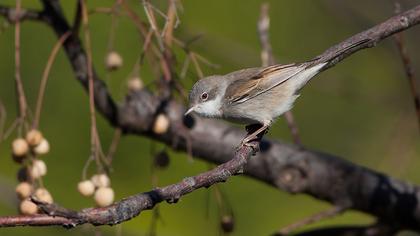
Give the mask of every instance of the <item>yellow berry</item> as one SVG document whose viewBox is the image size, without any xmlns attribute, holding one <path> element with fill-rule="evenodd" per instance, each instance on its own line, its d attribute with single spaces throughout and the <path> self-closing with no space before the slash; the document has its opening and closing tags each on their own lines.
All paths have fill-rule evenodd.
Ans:
<svg viewBox="0 0 420 236">
<path fill-rule="evenodd" d="M 41 132 L 35 129 L 32 129 L 27 133 L 26 138 L 27 143 L 31 146 L 36 146 L 40 144 L 43 139 L 43 136 Z"/>
<path fill-rule="evenodd" d="M 35 197 L 39 200 L 50 204 L 53 203 L 53 199 L 51 195 L 47 189 L 43 188 L 38 188 L 35 192 Z"/>
<path fill-rule="evenodd" d="M 93 195 L 95 191 L 95 186 L 91 180 L 86 180 L 78 183 L 77 188 L 80 194 L 84 196 L 88 197 Z"/>
<path fill-rule="evenodd" d="M 99 207 L 104 207 L 108 206 L 112 204 L 114 200 L 114 192 L 112 188 L 106 187 L 101 187 L 97 189 L 94 196 L 94 199 L 96 203 Z"/>
<path fill-rule="evenodd" d="M 33 149 L 36 154 L 40 155 L 47 154 L 49 152 L 50 148 L 49 143 L 46 139 L 42 139 L 40 143 L 36 146 L 33 148 L 35 149 Z"/>
<path fill-rule="evenodd" d="M 17 194 L 20 199 L 24 199 L 28 198 L 32 194 L 33 188 L 33 187 L 30 183 L 26 182 L 22 182 L 17 185 L 15 190 Z"/>
<path fill-rule="evenodd" d="M 121 56 L 116 52 L 115 51 L 110 51 L 106 57 L 105 63 L 108 70 L 115 70 L 119 68 L 123 65 L 123 60 Z"/>
<path fill-rule="evenodd" d="M 170 122 L 168 118 L 165 114 L 159 114 L 156 118 L 156 119 L 154 123 L 153 130 L 156 134 L 162 134 L 166 133 L 169 127 L 170 123 Z"/>
<path fill-rule="evenodd" d="M 47 174 L 47 168 L 45 162 L 41 160 L 34 160 L 30 169 L 30 175 L 33 179 L 37 179 Z"/>
<path fill-rule="evenodd" d="M 28 199 L 24 199 L 20 204 L 19 208 L 21 213 L 25 215 L 33 215 L 37 213 L 38 211 L 38 207 L 33 202 Z"/>
<path fill-rule="evenodd" d="M 19 139 L 15 139 L 12 144 L 12 152 L 14 156 L 21 157 L 27 154 L 29 150 L 29 146 L 25 139 L 21 138 L 17 138 Z"/>
<path fill-rule="evenodd" d="M 109 187 L 111 183 L 109 177 L 105 174 L 97 174 L 92 176 L 91 180 L 94 185 L 95 186 L 99 188 L 100 187 Z"/>
<path fill-rule="evenodd" d="M 142 80 L 138 77 L 133 77 L 135 78 L 130 78 L 127 83 L 127 86 L 130 91 L 137 91 L 141 90 L 144 86 Z"/>
</svg>

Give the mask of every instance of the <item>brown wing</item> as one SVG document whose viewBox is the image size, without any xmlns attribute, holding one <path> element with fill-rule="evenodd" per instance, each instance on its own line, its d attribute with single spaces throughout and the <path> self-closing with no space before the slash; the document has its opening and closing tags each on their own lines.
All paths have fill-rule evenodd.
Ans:
<svg viewBox="0 0 420 236">
<path fill-rule="evenodd" d="M 229 85 L 226 91 L 227 99 L 229 103 L 242 103 L 250 99 L 268 91 L 284 82 L 303 70 L 306 66 L 303 64 L 288 64 L 286 65 L 277 65 L 271 66 L 261 69 L 246 69 L 241 71 L 235 72 L 231 75 L 236 78 L 233 83 Z"/>
</svg>

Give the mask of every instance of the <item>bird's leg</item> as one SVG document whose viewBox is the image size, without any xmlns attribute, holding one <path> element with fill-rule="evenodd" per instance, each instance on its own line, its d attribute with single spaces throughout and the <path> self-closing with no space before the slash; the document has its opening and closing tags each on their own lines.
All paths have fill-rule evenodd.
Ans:
<svg viewBox="0 0 420 236">
<path fill-rule="evenodd" d="M 244 145 L 249 145 L 249 142 L 258 138 L 258 135 L 267 130 L 269 126 L 269 124 L 263 124 L 262 126 L 252 133 L 248 135 L 242 140 L 241 144 Z M 246 127 L 246 130 L 249 132 L 251 132 L 255 126 L 255 123 L 254 125 L 250 125 Z"/>
</svg>

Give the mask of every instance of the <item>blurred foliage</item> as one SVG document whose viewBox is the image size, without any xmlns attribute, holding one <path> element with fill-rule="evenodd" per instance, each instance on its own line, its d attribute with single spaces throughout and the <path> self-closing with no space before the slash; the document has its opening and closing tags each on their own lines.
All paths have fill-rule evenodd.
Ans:
<svg viewBox="0 0 420 236">
<path fill-rule="evenodd" d="M 353 162 L 414 183 L 420 182 L 420 142 L 413 102 L 394 42 L 389 38 L 374 48 L 357 53 L 315 79 L 303 91 L 293 110 L 305 146 L 342 156 Z M 44 182 L 56 201 L 64 206 L 75 209 L 93 206 L 93 200 L 82 197 L 76 190 L 77 182 L 81 180 L 82 168 L 89 154 L 89 115 L 87 95 L 75 79 L 64 53 L 60 52 L 51 72 L 40 126 L 51 145 L 51 153 L 44 157 L 49 170 Z M 274 1 L 270 1 L 271 39 L 275 56 L 279 62 L 303 61 L 317 55 L 330 46 L 385 19 L 393 14 L 393 1 L 338 1 L 330 0 L 308 1 L 300 0 Z M 183 0 L 180 14 L 181 26 L 175 31 L 176 36 L 187 41 L 201 34 L 201 38 L 192 44 L 193 49 L 221 67 L 217 69 L 205 68 L 205 75 L 225 73 L 242 68 L 260 65 L 260 48 L 256 31 L 256 25 L 262 1 L 255 0 L 207 1 Z M 303 195 L 293 196 L 246 177 L 234 177 L 220 187 L 229 200 L 235 216 L 235 229 L 232 235 L 266 235 L 288 224 L 331 206 Z M 220 218 L 213 188 L 196 191 L 181 199 L 179 203 L 171 205 L 162 202 L 159 207 L 162 219 L 157 222 L 157 235 L 218 235 Z M 122 139 L 116 154 L 111 176 L 117 199 L 140 192 L 149 190 L 152 186 L 151 167 L 153 159 L 150 153 L 152 141 L 139 136 L 127 136 Z M 39 22 L 25 22 L 22 26 L 22 76 L 29 103 L 33 109 L 42 72 L 51 49 L 57 39 L 51 29 Z M 132 22 L 126 17 L 120 17 L 118 22 L 114 47 L 124 57 L 124 67 L 110 74 L 107 82 L 114 97 L 119 100 L 123 97 L 125 84 L 143 44 Z M 92 235 L 97 231 L 107 235 L 148 235 L 152 211 L 145 211 L 138 217 L 119 226 L 97 228 L 85 226 L 67 231 L 59 227 L 33 228 L 9 228 L 0 230 L 0 235 L 55 235 L 62 232 L 68 235 Z M 7 125 L 10 125 L 16 115 L 16 105 L 14 89 L 14 28 L 10 26 L 0 34 L 0 98 L 5 104 L 8 113 Z M 12 215 L 17 213 L 14 191 L 18 166 L 10 158 L 10 144 L 13 136 L 0 145 L 0 215 Z M 106 55 L 111 17 L 105 14 L 92 14 L 90 18 L 94 64 L 99 75 L 105 78 L 106 72 L 103 62 Z M 189 162 L 185 154 L 170 152 L 171 163 L 167 169 L 157 171 L 160 185 L 165 185 L 206 170 L 209 165 L 199 160 Z M 413 61 L 414 69 L 420 79 L 420 26 L 405 32 L 407 47 Z M 351 211 L 335 218 L 305 228 L 342 224 L 369 224 L 375 219 L 360 213 Z M 290 135 L 284 120 L 280 119 L 270 130 L 269 136 L 291 141 Z M 113 131 L 103 118 L 98 117 L 99 128 L 104 148 L 109 145 Z M 75 8 L 75 1 L 62 1 L 66 16 L 72 20 Z M 109 0 L 89 0 L 89 7 L 110 7 L 114 2 Z M 146 84 L 151 84 L 154 78 L 147 64 L 140 72 Z M 188 90 L 197 77 L 191 66 L 187 77 L 182 82 Z M 140 1 L 129 1 L 132 8 L 146 20 Z M 40 8 L 38 1 L 23 1 L 23 7 Z M 181 69 L 184 56 L 177 49 L 177 70 Z M 418 1 L 406 0 L 401 2 L 404 9 L 414 6 Z M 165 12 L 166 1 L 151 1 Z M 15 5 L 13 0 L 3 0 L 1 4 Z M 162 144 L 154 144 L 156 150 L 161 150 Z"/>
</svg>

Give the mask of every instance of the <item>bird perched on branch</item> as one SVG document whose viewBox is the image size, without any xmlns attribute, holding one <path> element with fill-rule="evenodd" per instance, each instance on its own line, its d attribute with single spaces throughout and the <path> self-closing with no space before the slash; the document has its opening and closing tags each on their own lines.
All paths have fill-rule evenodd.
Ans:
<svg viewBox="0 0 420 236">
<path fill-rule="evenodd" d="M 251 141 L 257 138 L 259 134 L 266 131 L 275 120 L 277 118 L 287 111 L 291 109 L 295 101 L 299 96 L 299 91 L 308 81 L 319 73 L 332 61 L 337 57 L 345 53 L 349 50 L 365 42 L 365 40 L 351 44 L 339 51 L 334 56 L 327 58 L 322 58 L 318 57 L 307 62 L 282 65 L 276 65 L 265 67 L 250 68 L 237 71 L 224 75 L 215 75 L 204 78 L 196 82 L 192 88 L 189 95 L 189 108 L 184 115 L 194 112 L 201 116 L 211 118 L 220 118 L 237 123 L 248 124 L 260 124 L 261 127 L 243 139 L 242 144 L 246 144 Z"/>
</svg>

